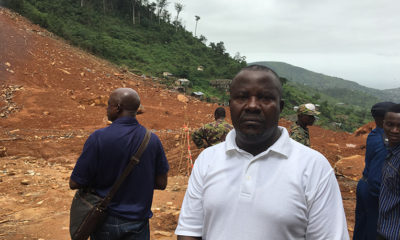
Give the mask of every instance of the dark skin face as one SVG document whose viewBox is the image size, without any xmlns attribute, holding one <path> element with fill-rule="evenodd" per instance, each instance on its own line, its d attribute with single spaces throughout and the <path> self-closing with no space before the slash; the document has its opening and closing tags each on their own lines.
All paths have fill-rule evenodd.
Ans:
<svg viewBox="0 0 400 240">
<path fill-rule="evenodd" d="M 280 132 L 278 126 L 279 117 L 284 105 L 281 95 L 280 81 L 272 72 L 243 70 L 234 78 L 231 86 L 230 101 L 230 109 L 232 121 L 236 131 L 236 142 L 238 147 L 254 155 L 256 155 L 268 149 L 280 136 Z"/>
<path fill-rule="evenodd" d="M 315 117 L 311 115 L 299 114 L 298 117 L 298 122 L 301 127 L 306 128 L 308 126 L 314 125 L 313 124 L 315 120 Z"/>
<path fill-rule="evenodd" d="M 384 119 L 383 124 L 383 128 L 387 137 L 389 141 L 389 146 L 394 147 L 400 144 L 400 113 L 388 112 L 387 112 Z"/>
</svg>

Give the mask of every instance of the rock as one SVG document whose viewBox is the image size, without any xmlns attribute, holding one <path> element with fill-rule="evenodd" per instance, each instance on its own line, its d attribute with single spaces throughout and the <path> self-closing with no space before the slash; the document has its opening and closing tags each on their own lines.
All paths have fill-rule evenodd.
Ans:
<svg viewBox="0 0 400 240">
<path fill-rule="evenodd" d="M 174 185 L 171 190 L 176 192 L 179 191 L 180 191 L 180 187 L 178 185 Z"/>
<path fill-rule="evenodd" d="M 326 145 L 334 147 L 339 148 L 339 144 L 335 143 L 327 143 Z"/>
<path fill-rule="evenodd" d="M 171 232 L 161 231 L 160 230 L 156 230 L 154 233 L 154 234 L 163 236 L 170 237 L 173 235 Z"/>
<path fill-rule="evenodd" d="M 71 73 L 64 69 L 59 68 L 59 70 L 60 70 L 65 73 L 69 75 L 71 74 Z"/>
<path fill-rule="evenodd" d="M 181 94 L 180 93 L 177 97 L 178 101 L 185 103 L 188 103 L 189 101 L 189 99 L 185 96 Z"/>
<path fill-rule="evenodd" d="M 350 148 L 354 148 L 357 146 L 354 144 L 346 144 L 346 147 Z"/>
<path fill-rule="evenodd" d="M 30 181 L 26 179 L 23 179 L 21 182 L 22 185 L 29 185 L 30 183 Z"/>
<path fill-rule="evenodd" d="M 46 111 L 45 112 L 44 110 L 43 115 L 50 115 L 50 112 Z"/>
<path fill-rule="evenodd" d="M 166 205 L 168 206 L 172 206 L 174 204 L 171 202 L 167 202 Z"/>
<path fill-rule="evenodd" d="M 345 157 L 340 159 L 335 165 L 335 171 L 340 174 L 350 179 L 356 180 L 360 178 L 365 165 L 364 160 L 364 156 L 360 155 L 352 155 L 354 156 Z"/>
<path fill-rule="evenodd" d="M 9 133 L 13 134 L 13 133 L 21 131 L 19 130 L 21 129 L 17 129 L 9 131 Z"/>
<path fill-rule="evenodd" d="M 7 156 L 7 151 L 6 147 L 0 147 L 0 157 L 4 157 Z"/>
</svg>

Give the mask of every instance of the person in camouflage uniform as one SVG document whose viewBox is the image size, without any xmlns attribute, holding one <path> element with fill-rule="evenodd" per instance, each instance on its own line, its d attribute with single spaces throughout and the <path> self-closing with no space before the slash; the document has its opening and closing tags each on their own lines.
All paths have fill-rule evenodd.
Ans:
<svg viewBox="0 0 400 240">
<path fill-rule="evenodd" d="M 211 123 L 206 124 L 192 134 L 192 139 L 198 148 L 206 148 L 212 146 L 225 140 L 225 138 L 228 133 L 234 127 L 225 121 L 225 109 L 219 106 L 214 113 L 215 121 Z"/>
<path fill-rule="evenodd" d="M 316 115 L 319 115 L 319 113 L 316 109 L 315 105 L 310 103 L 306 103 L 308 104 L 301 104 L 297 110 L 297 115 L 298 119 L 290 128 L 289 133 L 291 138 L 304 145 L 310 147 L 310 142 L 309 131 L 307 127 L 313 125 L 315 118 Z"/>
</svg>

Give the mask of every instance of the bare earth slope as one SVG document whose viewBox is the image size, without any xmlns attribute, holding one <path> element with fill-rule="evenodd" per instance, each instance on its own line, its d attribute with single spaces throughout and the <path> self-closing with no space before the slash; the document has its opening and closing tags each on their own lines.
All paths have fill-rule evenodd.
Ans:
<svg viewBox="0 0 400 240">
<path fill-rule="evenodd" d="M 151 239 L 176 239 L 173 233 L 186 186 L 189 161 L 184 127 L 186 123 L 191 128 L 196 128 L 207 122 L 212 121 L 212 113 L 217 105 L 202 102 L 190 97 L 184 97 L 173 91 L 166 89 L 150 78 L 144 78 L 122 70 L 106 61 L 95 57 L 68 44 L 16 14 L 4 8 L 0 8 L 0 204 L 0 239 L 68 239 L 69 207 L 74 192 L 68 189 L 68 179 L 75 162 L 88 135 L 96 129 L 106 126 L 105 108 L 109 93 L 114 89 L 120 87 L 131 87 L 138 91 L 144 107 L 144 113 L 138 116 L 139 122 L 156 133 L 162 140 L 171 168 L 169 183 L 166 191 L 156 191 L 153 204 L 154 216 L 151 221 Z M 315 127 L 311 128 L 312 146 L 326 156 L 336 170 L 342 191 L 350 232 L 354 223 L 355 186 L 363 167 L 363 158 L 366 135 L 370 126 L 364 126 L 368 130 L 360 131 L 360 135 L 334 132 Z M 191 152 L 194 160 L 200 151 L 191 143 Z M 288 127 L 291 123 L 282 119 L 280 125 Z"/>
</svg>

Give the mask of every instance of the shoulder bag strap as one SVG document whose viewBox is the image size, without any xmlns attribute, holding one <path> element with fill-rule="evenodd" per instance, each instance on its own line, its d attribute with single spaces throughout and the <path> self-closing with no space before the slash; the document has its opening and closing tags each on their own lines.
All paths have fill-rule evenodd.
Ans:
<svg viewBox="0 0 400 240">
<path fill-rule="evenodd" d="M 139 162 L 142 154 L 146 148 L 149 142 L 151 135 L 151 131 L 146 129 L 146 133 L 142 142 L 139 148 L 135 154 L 135 155 L 131 157 L 130 161 L 126 167 L 123 172 L 117 180 L 113 185 L 111 189 L 104 199 L 102 201 L 99 206 L 99 208 L 105 209 L 112 199 L 122 183 L 130 173 L 132 171 L 133 167 L 137 165 Z"/>
</svg>

